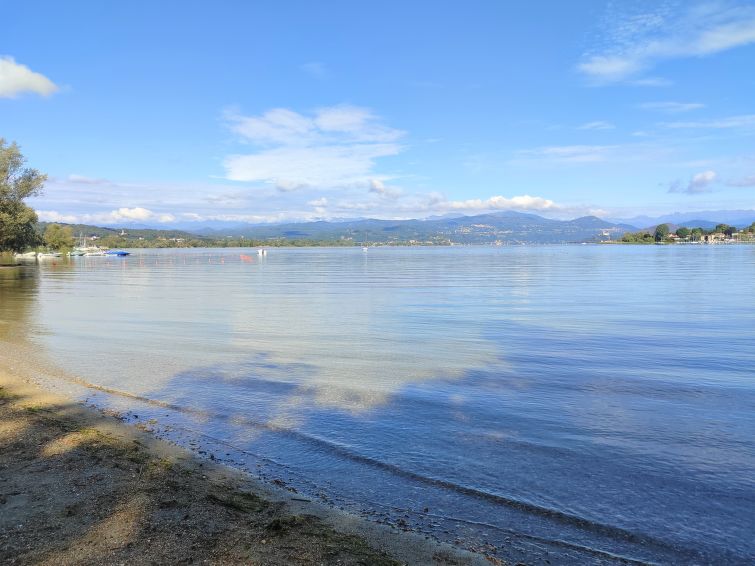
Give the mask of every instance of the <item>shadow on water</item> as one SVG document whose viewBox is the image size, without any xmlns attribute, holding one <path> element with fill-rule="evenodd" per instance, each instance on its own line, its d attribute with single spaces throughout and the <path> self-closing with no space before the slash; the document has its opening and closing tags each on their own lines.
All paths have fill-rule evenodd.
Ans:
<svg viewBox="0 0 755 566">
<path fill-rule="evenodd" d="M 407 386 L 387 404 L 358 413 L 348 410 L 325 409 L 315 401 L 320 392 L 287 379 L 293 374 L 305 379 L 317 370 L 305 364 L 275 364 L 266 355 L 257 355 L 242 363 L 197 368 L 178 374 L 162 388 L 143 397 L 128 396 L 144 403 L 137 409 L 130 403 L 126 419 L 147 426 L 158 435 L 190 445 L 201 454 L 256 473 L 263 479 L 288 485 L 356 510 L 370 508 L 370 501 L 382 502 L 372 511 L 413 518 L 417 528 L 441 537 L 444 529 L 467 530 L 473 525 L 479 536 L 500 545 L 501 556 L 512 556 L 504 541 L 513 537 L 531 553 L 545 545 L 563 553 L 564 561 L 613 560 L 618 555 L 650 560 L 660 557 L 703 557 L 690 546 L 655 536 L 656 531 L 591 513 L 594 509 L 578 507 L 584 497 L 600 498 L 599 486 L 624 484 L 617 499 L 605 503 L 614 507 L 614 514 L 623 514 L 621 499 L 636 497 L 637 474 L 631 463 L 611 465 L 612 454 L 605 452 L 605 461 L 593 460 L 601 450 L 554 446 L 550 438 L 521 434 L 548 425 L 547 419 L 499 411 L 490 398 L 491 391 L 531 395 L 538 386 L 526 377 L 489 370 L 469 371 L 461 388 L 455 378 Z M 646 513 L 668 478 L 661 474 L 653 495 L 640 501 L 632 513 Z M 461 432 L 456 423 L 467 414 L 477 423 Z M 588 477 L 575 477 L 575 470 L 590 466 Z M 486 483 L 485 476 L 494 468 L 497 483 Z M 454 402 L 437 402 L 438 389 Z M 448 459 L 459 459 L 460 466 L 449 466 Z M 564 482 L 547 488 L 561 474 Z M 528 490 L 517 490 L 529 482 Z"/>
<path fill-rule="evenodd" d="M 606 331 L 541 331 L 536 346 L 529 342 L 533 329 L 524 324 L 490 327 L 506 354 L 504 364 L 466 371 L 464 375 L 406 384 L 380 404 L 368 403 L 363 411 L 352 411 L 354 404 L 324 407 L 319 401 L 324 383 L 313 365 L 275 363 L 270 355 L 258 354 L 240 363 L 198 367 L 178 374 L 142 399 L 180 413 L 179 417 L 139 409 L 139 423 L 156 418 L 155 431 L 170 438 L 205 437 L 204 453 L 256 472 L 268 480 L 285 476 L 291 484 L 356 508 L 388 509 L 414 517 L 421 529 L 434 521 L 433 535 L 448 526 L 475 528 L 491 541 L 513 536 L 521 541 L 559 546 L 580 556 L 610 557 L 611 553 L 648 560 L 667 559 L 735 561 L 747 555 L 746 534 L 753 526 L 748 475 L 753 461 L 751 442 L 745 436 L 748 426 L 733 431 L 732 424 L 753 414 L 754 396 L 701 379 L 695 386 L 676 378 L 678 373 L 720 366 L 706 356 L 690 357 L 681 339 L 670 343 L 639 339 L 631 355 L 616 365 L 623 337 L 616 337 L 616 351 L 606 351 L 605 365 L 586 359 L 605 349 Z M 333 383 L 328 398 L 360 398 L 360 390 L 344 391 L 343 384 Z M 696 348 L 693 336 L 687 348 Z"/>
<path fill-rule="evenodd" d="M 571 563 L 612 560 L 610 553 L 663 562 L 739 562 L 753 553 L 746 534 L 753 529 L 751 482 L 753 393 L 735 384 L 751 368 L 747 331 L 688 327 L 683 333 L 666 321 L 660 298 L 650 306 L 658 312 L 606 314 L 616 290 L 595 285 L 577 310 L 553 291 L 580 286 L 551 285 L 546 272 L 510 261 L 512 287 L 500 293 L 497 280 L 482 280 L 490 288 L 471 317 L 455 311 L 444 286 L 464 273 L 439 274 L 403 301 L 397 291 L 374 297 L 374 308 L 360 295 L 343 310 L 344 299 L 336 292 L 320 298 L 324 311 L 309 294 L 285 293 L 285 302 L 268 301 L 263 286 L 257 287 L 239 328 L 261 352 L 233 363 L 208 364 L 172 373 L 137 396 L 126 392 L 118 404 L 116 388 L 96 387 L 89 402 L 119 408 L 132 422 L 272 481 L 282 478 L 292 487 L 358 511 L 368 511 L 391 522 L 409 517 L 420 530 L 452 538 L 459 534 L 493 542 L 505 557 L 515 557 L 507 539 L 535 554 L 544 546 L 560 546 Z M 338 349 L 318 350 L 331 328 L 316 324 L 323 314 L 356 309 L 361 316 L 353 326 L 366 328 L 386 312 L 400 318 L 402 332 L 387 350 L 402 346 L 394 360 L 360 359 L 357 351 L 345 367 L 330 358 Z M 268 337 L 252 315 L 274 305 L 286 307 L 281 319 L 309 316 L 310 357 L 282 356 L 301 347 L 302 341 L 292 343 L 285 324 L 280 335 Z M 486 355 L 456 359 L 468 342 L 422 342 L 425 335 L 443 336 L 444 320 L 470 323 L 455 333 L 481 326 Z M 600 254 L 591 265 L 592 273 L 608 272 L 617 265 Z M 382 373 L 395 372 L 387 387 L 377 393 L 370 388 Z M 434 346 L 432 355 L 414 359 L 414 351 Z M 409 374 L 405 369 L 425 363 L 429 371 Z M 494 303 L 504 321 L 489 318 Z M 366 367 L 364 376 L 349 374 L 358 365 Z M 447 359 L 455 363 L 453 371 L 442 373 Z M 292 349 L 275 352 L 277 339 Z M 315 352 L 329 363 L 315 365 Z M 619 278 L 618 285 L 632 286 L 633 282 Z M 678 312 L 692 312 L 683 302 Z M 554 254 L 547 262 L 562 261 Z M 135 289 L 133 274 L 127 284 Z"/>
</svg>

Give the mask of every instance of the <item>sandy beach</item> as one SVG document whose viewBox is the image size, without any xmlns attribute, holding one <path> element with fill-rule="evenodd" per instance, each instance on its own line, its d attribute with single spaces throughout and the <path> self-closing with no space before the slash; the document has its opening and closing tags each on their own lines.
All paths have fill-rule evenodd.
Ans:
<svg viewBox="0 0 755 566">
<path fill-rule="evenodd" d="M 7 371 L 0 373 L 0 562 L 10 564 L 195 564 L 473 564 L 490 563 L 481 556 L 466 554 L 409 533 L 394 530 L 308 502 L 292 493 L 257 483 L 240 473 L 210 461 L 205 461 L 184 450 L 70 400 L 40 389 L 37 385 Z"/>
</svg>

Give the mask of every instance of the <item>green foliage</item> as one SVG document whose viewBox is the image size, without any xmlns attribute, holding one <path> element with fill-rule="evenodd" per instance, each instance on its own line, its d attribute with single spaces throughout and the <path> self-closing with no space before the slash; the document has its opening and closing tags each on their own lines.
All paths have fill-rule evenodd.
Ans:
<svg viewBox="0 0 755 566">
<path fill-rule="evenodd" d="M 16 143 L 6 144 L 4 139 L 0 138 L 0 251 L 21 251 L 26 248 L 37 245 L 40 241 L 35 228 L 37 216 L 33 209 L 24 204 L 24 199 L 41 194 L 44 183 L 47 177 L 36 170 L 24 167 L 25 159 Z"/>
<path fill-rule="evenodd" d="M 655 242 L 660 242 L 666 239 L 670 232 L 668 224 L 660 224 L 655 229 L 654 236 Z"/>
<path fill-rule="evenodd" d="M 692 231 L 688 228 L 684 227 L 679 227 L 676 231 L 676 235 L 680 238 L 686 238 L 690 235 Z"/>
<path fill-rule="evenodd" d="M 722 233 L 730 237 L 736 232 L 736 228 L 727 224 L 718 224 L 713 231 L 716 233 Z"/>
<path fill-rule="evenodd" d="M 628 232 L 623 235 L 620 241 L 624 243 L 641 244 L 649 244 L 654 243 L 654 236 L 647 232 L 642 231 L 640 232 L 632 233 Z"/>
<path fill-rule="evenodd" d="M 61 226 L 57 224 L 49 224 L 44 233 L 44 241 L 47 246 L 55 250 L 63 250 L 72 248 L 74 244 L 74 241 L 72 229 L 68 226 Z"/>
</svg>

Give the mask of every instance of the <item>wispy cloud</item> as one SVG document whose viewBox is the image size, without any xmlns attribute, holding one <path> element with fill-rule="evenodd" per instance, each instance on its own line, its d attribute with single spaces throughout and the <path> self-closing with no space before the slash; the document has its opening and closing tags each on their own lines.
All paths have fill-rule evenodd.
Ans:
<svg viewBox="0 0 755 566">
<path fill-rule="evenodd" d="M 755 187 L 755 175 L 744 177 L 730 180 L 726 183 L 728 186 L 737 187 Z"/>
<path fill-rule="evenodd" d="M 82 175 L 74 174 L 70 174 L 66 179 L 69 183 L 73 184 L 92 185 L 101 186 L 114 184 L 112 182 L 106 179 L 102 178 L 98 178 L 90 177 Z"/>
<path fill-rule="evenodd" d="M 726 2 L 709 2 L 690 6 L 686 4 L 661 4 L 652 12 L 628 14 L 610 14 L 606 22 L 602 46 L 595 50 L 584 54 L 582 60 L 576 67 L 579 71 L 598 83 L 610 83 L 631 79 L 663 61 L 683 58 L 707 56 L 731 49 L 755 43 L 755 5 L 736 5 Z"/>
<path fill-rule="evenodd" d="M 591 163 L 605 161 L 609 156 L 618 146 L 606 145 L 569 145 L 565 146 L 550 146 L 528 150 L 521 150 L 518 155 L 522 158 L 529 159 L 546 160 L 561 163 Z"/>
<path fill-rule="evenodd" d="M 645 77 L 633 80 L 629 82 L 632 86 L 647 87 L 666 87 L 670 86 L 674 84 L 672 80 L 662 77 Z"/>
<path fill-rule="evenodd" d="M 661 125 L 669 128 L 708 129 L 724 129 L 751 128 L 755 127 L 755 113 L 748 115 L 740 115 L 717 119 L 696 121 L 688 121 L 666 122 Z"/>
<path fill-rule="evenodd" d="M 20 95 L 28 93 L 32 93 L 44 96 L 48 96 L 58 91 L 59 87 L 42 74 L 33 71 L 26 66 L 15 62 L 14 58 L 7 56 L 0 56 L 0 98 L 14 98 Z"/>
<path fill-rule="evenodd" d="M 303 71 L 312 77 L 318 79 L 323 79 L 327 77 L 328 72 L 326 67 L 324 63 L 315 61 L 306 63 L 300 66 L 301 70 Z"/>
<path fill-rule="evenodd" d="M 394 199 L 401 196 L 402 192 L 399 188 L 388 186 L 382 181 L 379 179 L 371 179 L 369 183 L 369 192 L 381 196 L 379 197 Z"/>
<path fill-rule="evenodd" d="M 694 175 L 685 186 L 681 181 L 677 180 L 670 185 L 668 192 L 673 193 L 700 194 L 712 192 L 712 185 L 717 181 L 718 177 L 717 173 L 712 170 L 707 170 Z"/>
<path fill-rule="evenodd" d="M 234 113 L 227 116 L 229 127 L 245 141 L 259 147 L 254 153 L 230 155 L 224 160 L 228 180 L 269 183 L 286 192 L 306 187 L 331 188 L 359 185 L 367 186 L 372 179 L 384 177 L 374 172 L 377 159 L 398 154 L 402 149 L 398 142 L 405 132 L 387 126 L 369 109 L 347 105 L 319 108 L 313 115 L 307 116 L 288 109 L 273 109 L 259 116 L 244 116 Z"/>
<path fill-rule="evenodd" d="M 641 109 L 673 114 L 678 113 L 682 113 L 704 108 L 706 106 L 701 103 L 686 103 L 671 101 L 663 101 L 661 102 L 651 102 L 643 103 L 637 106 Z"/>
<path fill-rule="evenodd" d="M 605 121 L 592 121 L 581 125 L 576 129 L 583 130 L 604 130 L 615 129 L 615 124 Z"/>
</svg>

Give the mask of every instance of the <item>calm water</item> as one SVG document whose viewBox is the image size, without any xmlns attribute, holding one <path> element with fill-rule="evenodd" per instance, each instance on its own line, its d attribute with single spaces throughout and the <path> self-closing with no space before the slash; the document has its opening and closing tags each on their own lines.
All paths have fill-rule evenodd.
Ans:
<svg viewBox="0 0 755 566">
<path fill-rule="evenodd" d="M 304 494 L 371 517 L 516 559 L 581 563 L 611 563 L 613 556 L 666 563 L 744 563 L 755 558 L 755 246 L 560 246 L 556 247 L 392 249 L 271 249 L 268 256 L 243 261 L 238 250 L 138 251 L 128 258 L 82 258 L 30 267 L 0 280 L 0 361 L 31 347 L 63 370 L 44 374 L 92 403 L 126 411 L 130 421 L 150 422 L 155 432 L 270 480 L 279 479 Z M 77 380 L 109 391 L 71 384 Z"/>
</svg>

